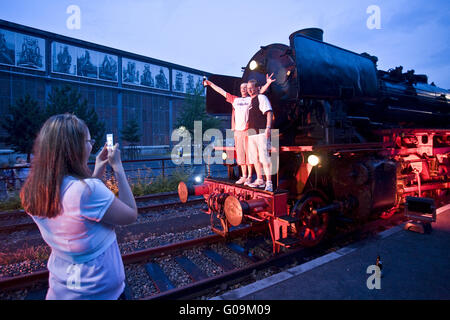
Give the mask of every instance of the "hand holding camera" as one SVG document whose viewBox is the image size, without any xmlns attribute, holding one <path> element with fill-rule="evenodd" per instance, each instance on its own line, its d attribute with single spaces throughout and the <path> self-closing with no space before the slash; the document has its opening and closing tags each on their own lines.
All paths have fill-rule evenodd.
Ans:
<svg viewBox="0 0 450 320">
<path fill-rule="evenodd" d="M 119 172 L 117 171 L 123 170 L 123 165 L 122 165 L 120 152 L 119 145 L 117 142 L 109 151 L 108 149 L 108 161 L 114 172 Z"/>
<path fill-rule="evenodd" d="M 106 165 L 108 162 L 108 152 L 107 145 L 105 144 L 101 151 L 100 151 L 96 157 L 95 166 L 94 171 L 92 177 L 102 179 L 106 169 Z"/>
<path fill-rule="evenodd" d="M 100 151 L 96 157 L 96 161 L 94 171 L 92 176 L 96 178 L 102 179 L 104 175 L 106 169 L 106 165 L 109 163 L 113 170 L 116 172 L 123 170 L 123 166 L 121 160 L 119 145 L 117 142 L 114 146 L 113 143 L 113 134 L 107 134 L 107 140 L 101 151 Z"/>
</svg>

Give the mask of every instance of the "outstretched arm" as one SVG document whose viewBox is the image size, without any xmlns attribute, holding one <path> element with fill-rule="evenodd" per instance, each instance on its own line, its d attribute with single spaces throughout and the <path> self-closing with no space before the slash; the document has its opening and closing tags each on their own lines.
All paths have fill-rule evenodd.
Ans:
<svg viewBox="0 0 450 320">
<path fill-rule="evenodd" d="M 217 92 L 222 95 L 226 98 L 226 96 L 227 92 L 221 88 L 210 81 L 208 80 L 204 80 L 204 84 L 211 87 L 213 89 Z"/>
<path fill-rule="evenodd" d="M 272 79 L 273 73 L 269 76 L 270 75 L 266 74 L 266 84 L 261 88 L 260 93 L 262 94 L 268 89 L 272 82 L 276 81 L 276 79 Z"/>
</svg>

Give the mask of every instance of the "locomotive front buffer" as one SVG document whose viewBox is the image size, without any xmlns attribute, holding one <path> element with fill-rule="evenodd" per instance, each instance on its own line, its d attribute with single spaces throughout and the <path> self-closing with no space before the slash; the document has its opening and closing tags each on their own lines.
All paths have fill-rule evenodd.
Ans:
<svg viewBox="0 0 450 320">
<path fill-rule="evenodd" d="M 288 191 L 280 190 L 273 192 L 242 186 L 238 186 L 229 180 L 216 178 L 214 179 L 206 178 L 203 184 L 189 187 L 181 181 L 178 187 L 178 191 L 181 202 L 185 203 L 189 195 L 203 195 L 209 209 L 205 212 L 211 216 L 211 228 L 216 233 L 226 237 L 231 230 L 241 225 L 268 224 L 273 246 L 273 253 L 279 253 L 281 246 L 289 248 L 294 245 L 315 245 L 322 239 L 325 234 L 327 223 L 323 223 L 323 217 L 327 217 L 325 213 L 329 208 L 324 207 L 320 211 L 307 203 L 302 212 L 309 214 L 309 223 L 305 225 L 305 219 L 292 214 L 288 205 Z"/>
</svg>

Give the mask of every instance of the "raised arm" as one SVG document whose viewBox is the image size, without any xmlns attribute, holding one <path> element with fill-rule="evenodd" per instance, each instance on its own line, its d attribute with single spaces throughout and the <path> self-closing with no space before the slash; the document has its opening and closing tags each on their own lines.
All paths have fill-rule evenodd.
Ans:
<svg viewBox="0 0 450 320">
<path fill-rule="evenodd" d="M 137 207 L 133 193 L 127 179 L 120 155 L 120 151 L 118 148 L 118 143 L 113 148 L 111 152 L 108 153 L 108 161 L 114 171 L 115 177 L 118 184 L 119 193 L 118 198 L 115 198 L 103 217 L 101 221 L 115 225 L 123 225 L 133 223 L 137 218 Z"/>
<path fill-rule="evenodd" d="M 260 93 L 262 94 L 268 89 L 272 82 L 276 81 L 276 79 L 272 79 L 273 73 L 272 73 L 269 77 L 267 73 L 266 76 L 266 83 L 262 88 L 261 86 Z"/>
<path fill-rule="evenodd" d="M 209 86 L 217 92 L 226 98 L 226 96 L 227 92 L 221 88 L 210 81 L 209 80 L 205 80 L 204 83 L 208 86 Z"/>
</svg>

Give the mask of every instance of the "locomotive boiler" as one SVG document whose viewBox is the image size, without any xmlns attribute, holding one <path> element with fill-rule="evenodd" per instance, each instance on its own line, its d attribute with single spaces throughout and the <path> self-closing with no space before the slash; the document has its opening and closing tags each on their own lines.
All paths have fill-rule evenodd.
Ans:
<svg viewBox="0 0 450 320">
<path fill-rule="evenodd" d="M 404 203 L 406 196 L 429 197 L 441 204 L 448 203 L 450 184 L 450 92 L 428 82 L 427 76 L 415 74 L 414 69 L 403 73 L 402 66 L 386 71 L 377 70 L 377 58 L 366 53 L 360 54 L 323 42 L 323 30 L 314 28 L 297 31 L 289 36 L 289 44 L 272 44 L 262 47 L 249 61 L 241 78 L 213 75 L 209 79 L 229 92 L 237 95 L 240 84 L 254 78 L 263 86 L 266 74 L 273 73 L 276 80 L 266 93 L 272 105 L 274 125 L 278 130 L 279 148 L 271 151 L 279 158 L 279 169 L 274 178 L 276 190 L 272 192 L 236 185 L 230 180 L 207 178 L 202 185 L 188 188 L 183 182 L 179 187 L 180 200 L 184 201 L 189 194 L 203 194 L 207 202 L 213 230 L 225 236 L 231 228 L 246 223 L 262 222 L 268 224 L 272 238 L 274 252 L 278 252 L 281 246 L 287 247 L 297 244 L 312 246 L 318 244 L 326 234 L 331 222 L 337 219 L 352 221 L 365 221 L 374 215 L 387 219 Z M 218 93 L 207 90 L 207 112 L 211 114 L 231 114 L 231 108 Z"/>
</svg>

